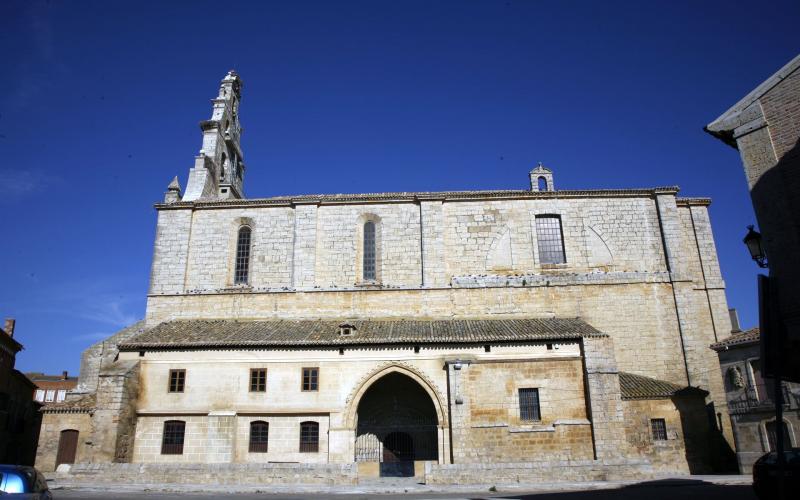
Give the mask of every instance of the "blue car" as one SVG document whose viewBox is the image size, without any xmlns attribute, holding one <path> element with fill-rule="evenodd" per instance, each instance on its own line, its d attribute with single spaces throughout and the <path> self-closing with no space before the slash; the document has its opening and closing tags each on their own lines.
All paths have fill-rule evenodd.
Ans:
<svg viewBox="0 0 800 500">
<path fill-rule="evenodd" d="M 12 500 L 20 499 L 31 500 L 50 500 L 53 498 L 43 475 L 33 467 L 13 465 L 0 465 L 0 498 Z"/>
</svg>

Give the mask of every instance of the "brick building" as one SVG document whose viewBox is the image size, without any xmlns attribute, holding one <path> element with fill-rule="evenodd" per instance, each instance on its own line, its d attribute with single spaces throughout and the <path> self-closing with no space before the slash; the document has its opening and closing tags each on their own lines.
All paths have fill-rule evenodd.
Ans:
<svg viewBox="0 0 800 500">
<path fill-rule="evenodd" d="M 0 463 L 32 465 L 36 454 L 36 446 L 41 418 L 39 411 L 39 404 L 33 401 L 33 391 L 35 387 L 27 377 L 15 369 L 16 354 L 24 348 L 14 337 L 15 319 L 6 319 L 3 328 L 0 328 Z"/>
<path fill-rule="evenodd" d="M 46 410 L 43 431 L 54 443 L 63 431 L 79 432 L 73 462 L 149 464 L 138 470 L 179 480 L 185 464 L 232 464 L 208 469 L 212 481 L 229 469 L 266 480 L 296 462 L 309 480 L 342 481 L 382 474 L 424 474 L 429 483 L 473 476 L 574 478 L 627 477 L 664 472 L 702 472 L 726 468 L 731 436 L 717 356 L 707 346 L 729 335 L 731 326 L 708 214 L 709 199 L 677 197 L 678 187 L 601 190 L 555 190 L 553 172 L 541 165 L 530 172 L 523 189 L 494 191 L 394 193 L 244 198 L 244 165 L 238 116 L 242 80 L 232 71 L 223 80 L 210 120 L 202 121 L 203 142 L 183 195 L 176 177 L 157 209 L 158 223 L 145 319 L 85 352 L 76 394 Z M 41 449 L 36 464 L 46 470 L 54 468 L 63 454 L 52 447 Z M 76 464 L 73 471 L 97 470 Z"/>
<path fill-rule="evenodd" d="M 61 375 L 47 375 L 43 373 L 35 372 L 30 372 L 25 374 L 36 386 L 34 393 L 34 400 L 40 403 L 64 402 L 67 392 L 76 388 L 78 380 L 78 377 L 70 377 L 67 371 L 63 371 Z"/>
<path fill-rule="evenodd" d="M 773 314 L 771 332 L 785 331 L 786 337 L 778 351 L 786 357 L 783 364 L 793 380 L 800 381 L 800 267 L 796 264 L 800 251 L 800 54 L 706 127 L 707 131 L 727 144 L 739 150 L 752 200 L 769 262 L 769 276 L 772 283 L 772 295 L 777 297 Z"/>
</svg>

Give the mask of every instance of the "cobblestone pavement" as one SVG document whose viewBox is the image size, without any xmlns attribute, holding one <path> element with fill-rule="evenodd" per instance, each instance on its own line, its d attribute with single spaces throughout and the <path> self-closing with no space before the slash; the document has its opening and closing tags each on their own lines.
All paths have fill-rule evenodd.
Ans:
<svg viewBox="0 0 800 500">
<path fill-rule="evenodd" d="M 551 491 L 510 489 L 498 488 L 497 492 L 484 491 L 428 492 L 415 492 L 413 488 L 399 489 L 395 486 L 388 488 L 385 493 L 378 493 L 374 487 L 369 491 L 358 491 L 359 487 L 342 488 L 336 492 L 328 491 L 316 491 L 310 487 L 299 487 L 296 493 L 271 493 L 267 490 L 247 493 L 227 493 L 221 489 L 211 492 L 155 491 L 151 490 L 133 491 L 78 489 L 57 489 L 53 491 L 55 499 L 83 499 L 88 500 L 113 498 L 117 500 L 133 500 L 143 498 L 162 500 L 205 500 L 221 498 L 231 498 L 239 500 L 261 499 L 280 500 L 316 499 L 329 500 L 349 500 L 371 498 L 379 498 L 383 500 L 461 499 L 466 500 L 496 499 L 515 500 L 604 500 L 608 499 L 685 500 L 756 500 L 750 484 L 716 484 L 701 480 L 681 479 L 655 481 L 612 487 L 605 485 L 592 484 L 590 490 L 576 491 L 581 485 L 575 484 L 561 486 L 574 491 Z"/>
</svg>

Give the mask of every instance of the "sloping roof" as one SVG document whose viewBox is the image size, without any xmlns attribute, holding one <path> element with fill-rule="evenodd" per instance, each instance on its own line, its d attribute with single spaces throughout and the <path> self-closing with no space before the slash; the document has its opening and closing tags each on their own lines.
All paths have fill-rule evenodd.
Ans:
<svg viewBox="0 0 800 500">
<path fill-rule="evenodd" d="M 696 388 L 682 386 L 669 382 L 648 377 L 624 372 L 620 372 L 619 375 L 621 394 L 622 400 L 643 399 L 658 399 L 669 398 L 680 393 L 685 393 L 688 391 L 698 391 L 702 393 L 706 392 Z"/>
<path fill-rule="evenodd" d="M 710 345 L 710 347 L 716 351 L 720 351 L 735 346 L 742 346 L 756 344 L 760 341 L 760 329 L 756 327 L 751 329 L 731 335 L 731 336 L 716 343 Z"/>
<path fill-rule="evenodd" d="M 530 318 L 526 319 L 362 320 L 274 320 L 252 321 L 226 320 L 180 320 L 165 322 L 120 344 L 119 348 L 123 351 L 155 349 L 196 348 L 268 347 L 273 346 L 302 347 L 393 344 L 420 344 L 506 342 L 606 336 L 578 318 Z M 344 324 L 355 326 L 355 332 L 348 336 L 340 336 L 340 326 Z"/>
<path fill-rule="evenodd" d="M 290 206 L 296 204 L 335 204 L 381 202 L 413 202 L 421 200 L 444 200 L 457 201 L 493 199 L 527 199 L 550 198 L 601 197 L 641 197 L 664 193 L 676 194 L 681 189 L 677 186 L 665 186 L 666 187 L 617 189 L 536 191 L 526 190 L 485 190 L 429 192 L 397 192 L 342 194 L 315 194 L 244 199 L 200 199 L 192 201 L 183 201 L 172 203 L 159 203 L 154 206 L 160 209 L 172 209 L 192 207 L 197 208 L 219 208 L 245 206 Z"/>
<path fill-rule="evenodd" d="M 783 67 L 758 86 L 712 122 L 705 127 L 706 132 L 720 139 L 730 145 L 737 148 L 736 141 L 733 137 L 733 131 L 753 119 L 752 113 L 744 113 L 750 106 L 800 67 L 800 54 L 791 60 Z"/>
<path fill-rule="evenodd" d="M 96 395 L 93 392 L 73 400 L 68 400 L 63 402 L 53 403 L 47 403 L 41 408 L 41 412 L 46 413 L 84 413 L 93 412 L 96 408 Z"/>
</svg>

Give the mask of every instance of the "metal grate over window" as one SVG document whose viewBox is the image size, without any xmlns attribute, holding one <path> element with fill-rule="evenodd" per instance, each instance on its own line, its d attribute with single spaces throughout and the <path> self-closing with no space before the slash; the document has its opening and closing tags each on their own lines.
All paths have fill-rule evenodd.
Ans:
<svg viewBox="0 0 800 500">
<path fill-rule="evenodd" d="M 266 383 L 267 369 L 250 369 L 250 392 L 266 392 Z"/>
<path fill-rule="evenodd" d="M 545 264 L 561 264 L 566 262 L 564 248 L 561 221 L 560 215 L 539 215 L 535 218 L 540 263 Z"/>
<path fill-rule="evenodd" d="M 299 452 L 318 452 L 319 444 L 319 424 L 316 422 L 301 422 L 300 443 Z"/>
<path fill-rule="evenodd" d="M 375 222 L 369 221 L 364 224 L 363 233 L 363 280 L 376 280 L 376 239 Z"/>
<path fill-rule="evenodd" d="M 302 391 L 317 391 L 318 387 L 319 369 L 316 367 L 306 367 L 302 369 Z"/>
<path fill-rule="evenodd" d="M 237 284 L 248 284 L 251 240 L 251 228 L 247 226 L 243 226 L 239 229 L 237 241 L 234 283 Z"/>
<path fill-rule="evenodd" d="M 165 421 L 164 426 L 161 454 L 182 454 L 185 434 L 185 422 L 181 421 Z"/>
<path fill-rule="evenodd" d="M 184 392 L 185 382 L 185 370 L 181 369 L 175 370 L 170 370 L 169 375 L 169 392 L 173 393 L 180 392 Z"/>
<path fill-rule="evenodd" d="M 518 390 L 519 397 L 520 419 L 523 421 L 537 421 L 541 420 L 538 388 L 522 388 Z"/>
<path fill-rule="evenodd" d="M 651 419 L 651 425 L 652 439 L 655 441 L 667 440 L 667 435 L 666 428 L 665 419 L 659 418 L 657 419 Z"/>
<path fill-rule="evenodd" d="M 255 421 L 250 423 L 249 452 L 258 453 L 264 453 L 268 452 L 268 445 L 269 423 L 262 421 Z"/>
</svg>

